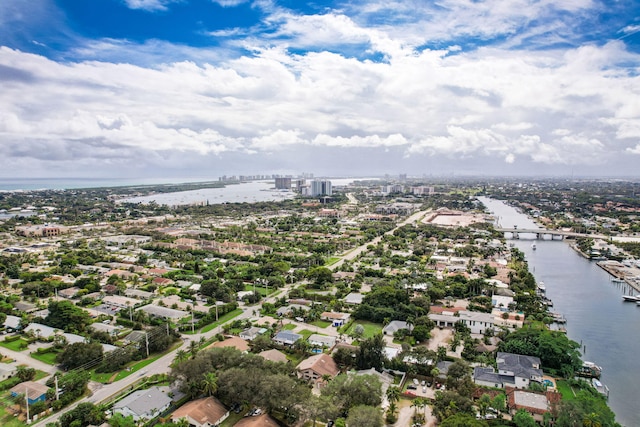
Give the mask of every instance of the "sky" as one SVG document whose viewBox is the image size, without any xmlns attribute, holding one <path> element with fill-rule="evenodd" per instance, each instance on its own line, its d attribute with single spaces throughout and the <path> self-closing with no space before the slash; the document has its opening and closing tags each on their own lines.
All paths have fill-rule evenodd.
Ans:
<svg viewBox="0 0 640 427">
<path fill-rule="evenodd" d="M 228 175 L 313 173 L 317 176 L 358 176 L 405 173 L 411 176 L 640 176 L 640 3 L 636 0 L 377 0 L 373 1 L 235 0 L 1 0 L 0 5 L 0 179 L 27 177 L 156 178 L 187 177 L 205 179 Z"/>
</svg>

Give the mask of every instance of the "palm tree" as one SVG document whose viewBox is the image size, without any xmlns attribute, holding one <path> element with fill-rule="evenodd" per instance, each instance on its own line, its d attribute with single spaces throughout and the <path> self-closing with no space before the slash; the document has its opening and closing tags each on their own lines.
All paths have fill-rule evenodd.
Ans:
<svg viewBox="0 0 640 427">
<path fill-rule="evenodd" d="M 188 359 L 188 352 L 182 349 L 180 349 L 176 352 L 176 356 L 175 361 L 178 363 L 180 363 Z"/>
<path fill-rule="evenodd" d="M 388 402 L 389 400 L 390 405 L 398 402 L 400 398 L 401 392 L 399 388 L 395 386 L 392 386 L 387 389 L 386 395 Z"/>
<path fill-rule="evenodd" d="M 202 383 L 202 388 L 204 393 L 210 395 L 208 396 L 213 396 L 216 392 L 218 388 L 218 379 L 217 375 L 213 372 L 207 372 L 204 376 Z"/>
<path fill-rule="evenodd" d="M 601 424 L 600 418 L 598 414 L 592 412 L 586 415 L 585 416 L 583 420 L 583 426 L 586 427 L 602 427 L 602 422 Z"/>
<path fill-rule="evenodd" d="M 195 357 L 199 350 L 199 346 L 198 342 L 194 341 L 191 341 L 190 344 L 190 351 L 192 359 L 195 358 Z"/>
</svg>

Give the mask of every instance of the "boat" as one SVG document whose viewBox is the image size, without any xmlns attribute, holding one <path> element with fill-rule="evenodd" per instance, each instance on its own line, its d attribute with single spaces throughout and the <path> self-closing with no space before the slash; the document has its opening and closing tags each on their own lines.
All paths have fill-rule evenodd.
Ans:
<svg viewBox="0 0 640 427">
<path fill-rule="evenodd" d="M 636 303 L 640 302 L 640 295 L 623 295 L 622 297 L 624 301 L 629 302 L 636 302 Z"/>
<path fill-rule="evenodd" d="M 536 243 L 532 243 L 531 248 L 532 250 L 536 250 L 537 246 L 536 248 Z"/>
<path fill-rule="evenodd" d="M 540 293 L 544 293 L 546 292 L 546 288 L 544 282 L 539 282 L 541 283 L 538 283 L 537 287 Z"/>
<path fill-rule="evenodd" d="M 576 373 L 577 376 L 585 377 L 590 378 L 594 378 L 599 379 L 602 373 L 602 368 L 594 363 L 589 361 L 584 361 L 582 366 Z"/>
</svg>

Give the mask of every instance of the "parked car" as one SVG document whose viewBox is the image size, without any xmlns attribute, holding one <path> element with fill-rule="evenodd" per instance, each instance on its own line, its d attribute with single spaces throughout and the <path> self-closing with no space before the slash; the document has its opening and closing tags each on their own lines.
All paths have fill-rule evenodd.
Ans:
<svg viewBox="0 0 640 427">
<path fill-rule="evenodd" d="M 408 385 L 407 388 L 409 390 L 416 390 L 417 388 L 417 386 L 412 384 L 410 385 Z"/>
<path fill-rule="evenodd" d="M 416 386 L 420 384 L 419 383 L 418 379 L 414 378 L 413 381 L 413 382 Z"/>
</svg>

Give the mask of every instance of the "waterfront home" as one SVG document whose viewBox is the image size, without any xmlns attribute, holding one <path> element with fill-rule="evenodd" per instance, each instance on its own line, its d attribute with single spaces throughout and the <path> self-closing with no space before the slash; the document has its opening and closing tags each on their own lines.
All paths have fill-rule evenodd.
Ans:
<svg viewBox="0 0 640 427">
<path fill-rule="evenodd" d="M 531 381 L 542 383 L 543 372 L 540 368 L 540 361 L 539 357 L 521 355 L 509 353 L 498 352 L 496 360 L 498 370 L 497 374 L 493 367 L 478 367 L 474 368 L 473 379 L 476 384 L 489 387 L 504 388 L 508 386 L 520 389 L 528 388 Z"/>
</svg>

